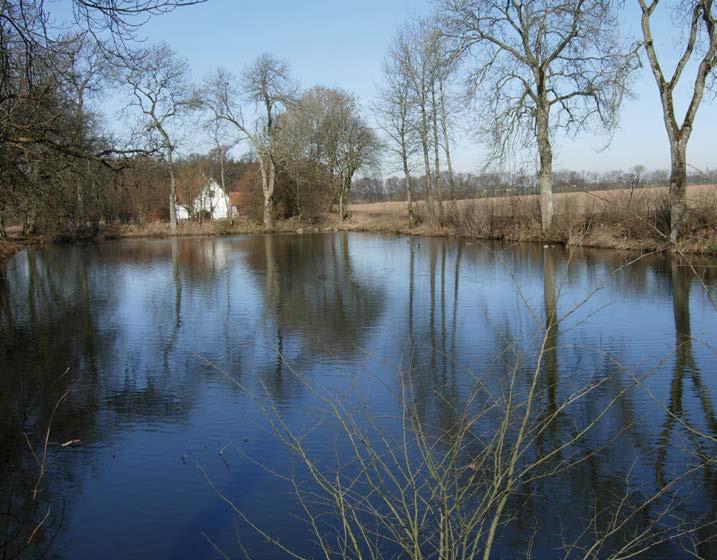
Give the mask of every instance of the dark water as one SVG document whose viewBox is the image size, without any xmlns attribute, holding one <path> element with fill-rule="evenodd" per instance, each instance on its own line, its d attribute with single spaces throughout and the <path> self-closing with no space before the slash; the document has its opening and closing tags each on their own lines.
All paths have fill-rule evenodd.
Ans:
<svg viewBox="0 0 717 560">
<path fill-rule="evenodd" d="M 498 532 L 496 557 L 521 557 L 532 541 L 535 558 L 562 557 L 560 533 L 577 536 L 603 497 L 619 495 L 628 472 L 639 501 L 694 468 L 694 475 L 675 487 L 676 517 L 703 527 L 652 551 L 643 557 L 686 557 L 685 542 L 695 543 L 703 557 L 717 557 L 711 538 L 717 505 L 717 473 L 713 472 L 717 431 L 717 313 L 708 293 L 717 283 L 717 262 L 648 256 L 609 276 L 635 256 L 614 252 L 521 246 L 469 244 L 451 240 L 340 233 L 293 236 L 118 241 L 82 246 L 56 246 L 22 252 L 0 269 L 0 533 L 2 557 L 103 558 L 220 558 L 209 540 L 231 557 L 242 558 L 238 538 L 256 559 L 285 557 L 243 521 L 207 482 L 207 477 L 254 522 L 300 553 L 312 554 L 312 543 L 289 486 L 275 475 L 291 472 L 292 456 L 270 431 L 266 414 L 279 416 L 288 428 L 303 433 L 323 411 L 319 388 L 344 396 L 390 432 L 399 430 L 400 405 L 394 397 L 401 373 L 412 372 L 414 408 L 422 424 L 448 434 L 477 379 L 496 392 L 504 391 L 517 354 L 527 356 L 516 378 L 516 394 L 526 389 L 545 317 L 564 315 L 589 296 L 588 300 L 551 331 L 541 369 L 537 409 L 556 413 L 556 422 L 534 443 L 538 451 L 557 447 L 587 419 L 605 415 L 574 447 L 595 452 L 570 469 L 529 484 L 532 499 L 510 504 L 511 518 Z M 348 451 L 333 422 L 310 429 L 305 440 L 319 464 L 330 464 Z M 559 409 L 579 388 L 599 378 L 600 386 L 572 406 Z"/>
</svg>

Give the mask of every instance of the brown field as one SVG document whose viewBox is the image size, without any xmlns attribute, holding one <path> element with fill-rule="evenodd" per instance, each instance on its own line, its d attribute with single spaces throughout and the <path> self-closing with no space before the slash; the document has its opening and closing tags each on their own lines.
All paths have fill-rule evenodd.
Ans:
<svg viewBox="0 0 717 560">
<path fill-rule="evenodd" d="M 633 190 L 621 189 L 569 193 L 554 193 L 555 215 L 569 213 L 584 214 L 588 211 L 602 211 L 616 206 L 636 208 L 647 207 L 668 194 L 666 187 L 645 187 Z M 406 226 L 408 217 L 406 203 L 402 202 L 389 202 L 354 204 L 349 207 L 354 219 L 369 221 L 406 220 Z M 478 207 L 493 207 L 500 215 L 510 215 L 515 208 L 516 202 L 524 204 L 538 204 L 538 195 L 525 195 L 466 199 L 445 202 L 446 206 L 454 205 L 460 209 L 472 204 Z M 689 185 L 688 190 L 688 199 L 690 207 L 713 206 L 717 203 L 717 185 Z M 418 207 L 423 203 L 417 202 Z"/>
</svg>

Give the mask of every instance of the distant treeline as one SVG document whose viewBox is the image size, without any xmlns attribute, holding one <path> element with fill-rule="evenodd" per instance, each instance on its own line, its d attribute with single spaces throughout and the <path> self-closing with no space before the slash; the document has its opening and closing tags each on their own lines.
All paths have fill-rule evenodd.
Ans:
<svg viewBox="0 0 717 560">
<path fill-rule="evenodd" d="M 554 192 L 562 193 L 650 187 L 668 187 L 670 180 L 670 173 L 667 169 L 648 171 L 643 166 L 636 166 L 629 170 L 612 170 L 604 172 L 597 172 L 560 170 L 553 173 L 554 181 Z M 531 176 L 524 171 L 512 174 L 486 173 L 482 174 L 468 173 L 455 173 L 453 188 L 447 192 L 447 197 L 454 200 L 497 196 L 509 196 L 527 194 L 539 194 L 539 185 L 536 175 Z M 374 176 L 366 176 L 355 180 L 353 201 L 370 203 L 390 201 L 404 201 L 406 196 L 406 184 L 404 178 L 396 176 L 385 178 Z M 717 185 L 717 169 L 706 169 L 688 173 L 687 180 L 689 185 Z M 416 200 L 424 200 L 420 190 L 416 195 Z M 415 177 L 419 183 L 425 180 L 425 176 Z"/>
</svg>

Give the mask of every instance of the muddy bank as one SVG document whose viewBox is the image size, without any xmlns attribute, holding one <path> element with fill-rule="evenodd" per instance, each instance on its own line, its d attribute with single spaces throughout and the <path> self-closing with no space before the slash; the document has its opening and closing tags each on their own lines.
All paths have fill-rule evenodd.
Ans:
<svg viewBox="0 0 717 560">
<path fill-rule="evenodd" d="M 22 248 L 20 244 L 0 239 L 0 262 L 5 260 L 12 256 Z"/>
</svg>

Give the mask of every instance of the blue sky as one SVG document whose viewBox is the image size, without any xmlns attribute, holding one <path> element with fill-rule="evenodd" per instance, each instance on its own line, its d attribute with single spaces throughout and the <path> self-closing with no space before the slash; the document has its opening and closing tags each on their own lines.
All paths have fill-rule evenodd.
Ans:
<svg viewBox="0 0 717 560">
<path fill-rule="evenodd" d="M 149 41 L 165 41 L 190 62 L 195 80 L 201 80 L 212 68 L 223 66 L 237 73 L 261 52 L 271 52 L 289 62 L 295 77 L 304 88 L 317 84 L 346 88 L 355 93 L 367 108 L 381 78 L 382 59 L 396 29 L 413 14 L 428 14 L 431 9 L 431 2 L 400 0 L 364 0 L 356 2 L 318 0 L 257 2 L 245 2 L 238 0 L 209 0 L 206 4 L 185 8 L 151 20 L 142 31 Z M 559 138 L 555 141 L 556 168 L 598 171 L 630 167 L 639 163 L 651 169 L 669 167 L 669 153 L 656 86 L 649 70 L 645 67 L 634 84 L 636 99 L 625 102 L 621 125 L 608 149 L 598 152 L 607 140 L 603 137 L 583 136 L 575 140 Z M 714 97 L 703 102 L 688 150 L 689 162 L 698 168 L 717 167 L 717 102 Z M 459 135 L 455 158 L 457 169 L 464 171 L 476 171 L 482 162 L 482 147 L 465 135 Z M 668 11 L 656 22 L 655 36 L 664 38 L 657 44 L 663 55 L 673 54 L 676 36 L 670 24 Z M 622 19 L 625 33 L 636 36 L 639 31 L 639 13 L 636 0 L 628 0 Z"/>
</svg>

